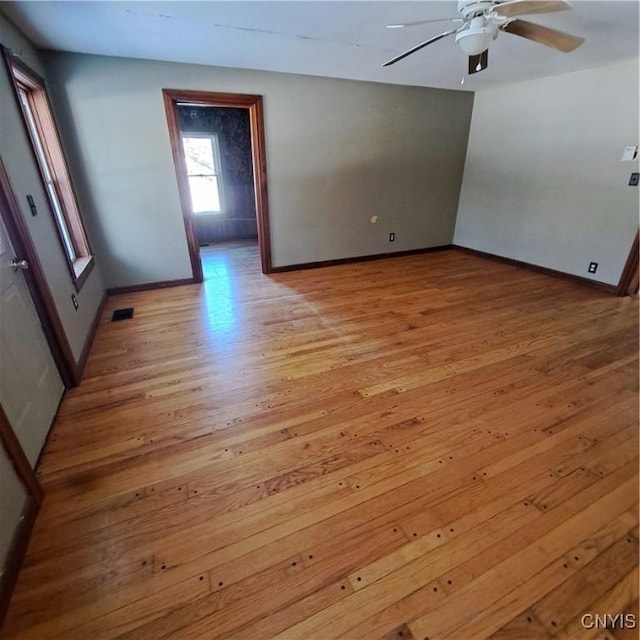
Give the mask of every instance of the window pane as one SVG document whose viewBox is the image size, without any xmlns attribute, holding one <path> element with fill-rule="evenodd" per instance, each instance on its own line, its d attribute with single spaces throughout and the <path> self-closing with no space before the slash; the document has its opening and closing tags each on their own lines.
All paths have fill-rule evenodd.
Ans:
<svg viewBox="0 0 640 640">
<path fill-rule="evenodd" d="M 16 61 L 12 57 L 4 56 L 12 74 L 13 87 L 19 101 L 24 122 L 28 130 L 30 140 L 43 181 L 46 194 L 61 242 L 64 255 L 67 259 L 70 275 L 79 291 L 93 263 L 91 253 L 66 162 L 44 84 L 41 79 L 23 64 Z"/>
<path fill-rule="evenodd" d="M 58 195 L 54 187 L 50 168 L 40 138 L 40 134 L 36 124 L 28 97 L 25 91 L 21 89 L 19 91 L 20 98 L 23 105 L 27 124 L 33 139 L 35 153 L 43 175 L 49 198 L 52 209 L 58 224 L 60 235 L 68 257 L 71 262 L 76 261 L 77 255 L 71 237 Z"/>
<path fill-rule="evenodd" d="M 212 144 L 210 137 L 183 137 L 183 143 L 188 175 L 210 175 L 216 173 Z"/>
<path fill-rule="evenodd" d="M 218 184 L 218 180 L 216 176 L 189 176 L 189 182 L 193 213 L 218 212 L 221 210 Z"/>
<path fill-rule="evenodd" d="M 67 255 L 72 262 L 76 260 L 77 256 L 70 236 L 58 197 L 52 182 L 48 181 L 46 184 L 51 205 L 59 225 L 59 229 Z"/>
</svg>

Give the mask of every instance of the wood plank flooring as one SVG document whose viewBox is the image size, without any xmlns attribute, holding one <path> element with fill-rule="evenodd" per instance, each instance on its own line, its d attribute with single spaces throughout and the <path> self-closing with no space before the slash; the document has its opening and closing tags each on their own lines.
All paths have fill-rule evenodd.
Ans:
<svg viewBox="0 0 640 640">
<path fill-rule="evenodd" d="M 33 639 L 373 639 L 638 638 L 637 629 L 582 627 L 582 614 L 638 614 L 638 299 L 614 297 L 580 286 L 452 250 L 264 277 L 254 245 L 205 250 L 206 284 L 117 296 L 108 301 L 82 385 L 66 395 L 38 473 L 47 494 L 1 637 Z M 133 320 L 109 322 L 112 310 L 133 306 Z"/>
</svg>

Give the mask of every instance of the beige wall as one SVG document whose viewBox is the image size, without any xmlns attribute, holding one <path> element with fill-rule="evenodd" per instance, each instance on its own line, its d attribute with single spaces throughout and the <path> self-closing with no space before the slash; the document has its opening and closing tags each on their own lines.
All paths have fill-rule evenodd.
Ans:
<svg viewBox="0 0 640 640">
<path fill-rule="evenodd" d="M 264 95 L 264 103 L 273 261 L 275 266 L 358 256 L 449 244 L 452 239 L 473 98 L 470 93 L 191 65 L 48 52 L 45 62 L 59 110 L 67 115 L 67 137 L 81 161 L 102 250 L 105 278 L 109 287 L 189 277 L 191 273 L 161 92 L 162 87 L 256 94 Z M 375 226 L 368 221 L 373 214 L 380 218 Z M 397 235 L 393 245 L 388 240 L 390 231 Z"/>
<path fill-rule="evenodd" d="M 624 146 L 638 144 L 638 59 L 610 66 L 526 82 L 476 93 L 454 242 L 461 245 L 612 284 L 617 284 L 638 226 L 638 188 L 626 186 L 632 171 L 638 171 L 638 162 L 620 162 Z M 590 260 L 600 264 L 594 277 L 586 272 Z"/>
<path fill-rule="evenodd" d="M 58 238 L 55 224 L 14 96 L 5 65 L 0 64 L 0 153 L 29 231 L 37 251 L 66 334 L 77 362 L 80 356 L 98 307 L 104 292 L 104 288 L 99 266 L 95 266 L 78 295 L 79 309 L 75 310 L 70 297 L 75 290 Z M 46 75 L 40 59 L 30 42 L 0 13 L 0 44 L 21 53 L 23 61 L 42 76 Z M 33 195 L 39 214 L 36 218 L 32 216 L 26 201 L 27 193 Z M 81 208 L 85 204 L 80 200 Z"/>
</svg>

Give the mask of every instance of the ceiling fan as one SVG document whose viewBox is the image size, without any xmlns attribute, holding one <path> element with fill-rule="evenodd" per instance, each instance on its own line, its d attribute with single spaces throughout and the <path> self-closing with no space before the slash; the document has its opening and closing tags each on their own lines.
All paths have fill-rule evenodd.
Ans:
<svg viewBox="0 0 640 640">
<path fill-rule="evenodd" d="M 386 62 L 381 66 L 390 66 L 429 45 L 455 33 L 455 42 L 469 58 L 468 71 L 470 75 L 488 68 L 488 49 L 491 42 L 497 38 L 499 32 L 503 31 L 532 40 L 565 53 L 571 52 L 583 43 L 584 39 L 561 31 L 516 18 L 521 15 L 553 12 L 571 9 L 569 3 L 564 0 L 458 0 L 458 9 L 459 17 L 387 25 L 387 28 L 402 28 L 438 22 L 459 22 L 463 25 L 434 36 Z"/>
</svg>

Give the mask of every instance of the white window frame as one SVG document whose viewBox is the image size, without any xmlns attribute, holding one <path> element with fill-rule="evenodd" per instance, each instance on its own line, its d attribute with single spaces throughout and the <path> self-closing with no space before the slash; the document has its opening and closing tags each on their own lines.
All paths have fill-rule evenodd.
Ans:
<svg viewBox="0 0 640 640">
<path fill-rule="evenodd" d="M 192 206 L 192 214 L 197 216 L 213 214 L 216 215 L 223 214 L 225 210 L 224 183 L 222 171 L 218 134 L 206 132 L 189 132 L 183 131 L 181 134 L 181 140 L 192 138 L 208 139 L 211 145 L 214 167 L 214 173 L 205 175 L 215 176 L 217 179 L 218 195 L 220 206 L 219 210 L 194 211 Z M 190 174 L 188 168 L 186 168 L 187 183 L 189 187 L 191 197 L 191 187 L 189 179 L 191 177 L 203 176 L 206 174 Z M 184 152 L 184 146 L 182 151 Z"/>
</svg>

